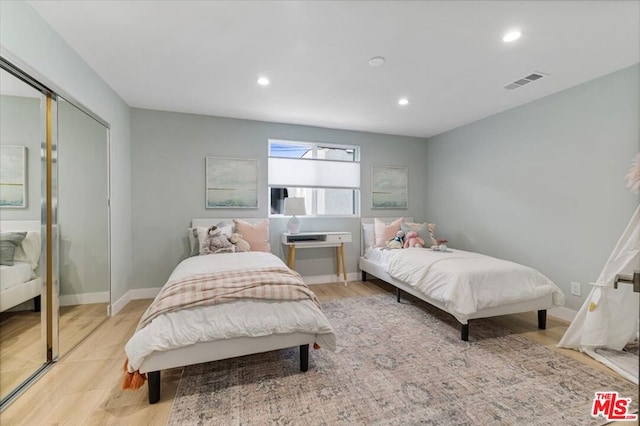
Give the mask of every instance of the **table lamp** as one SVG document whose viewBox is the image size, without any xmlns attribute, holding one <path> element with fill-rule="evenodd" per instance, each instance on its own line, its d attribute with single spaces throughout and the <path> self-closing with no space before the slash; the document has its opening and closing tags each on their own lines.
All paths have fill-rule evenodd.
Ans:
<svg viewBox="0 0 640 426">
<path fill-rule="evenodd" d="M 296 234 L 300 232 L 301 226 L 301 222 L 295 215 L 306 215 L 305 202 L 304 197 L 289 197 L 284 199 L 284 215 L 292 215 L 287 225 L 288 232 L 292 234 Z"/>
</svg>

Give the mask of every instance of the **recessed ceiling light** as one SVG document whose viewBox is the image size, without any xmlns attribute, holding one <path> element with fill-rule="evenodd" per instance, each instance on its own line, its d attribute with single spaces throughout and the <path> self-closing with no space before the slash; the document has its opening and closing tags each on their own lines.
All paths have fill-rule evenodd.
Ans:
<svg viewBox="0 0 640 426">
<path fill-rule="evenodd" d="M 401 98 L 400 100 L 399 98 L 398 104 L 403 106 L 408 104 L 409 102 L 410 101 L 406 98 Z"/>
<path fill-rule="evenodd" d="M 522 33 L 518 30 L 514 30 L 507 32 L 503 37 L 503 41 L 509 43 L 507 42 L 512 42 L 520 38 L 521 34 Z"/>
<path fill-rule="evenodd" d="M 380 56 L 376 56 L 378 57 L 372 57 L 368 62 L 370 66 L 375 67 L 381 66 L 385 61 L 385 58 Z"/>
<path fill-rule="evenodd" d="M 257 81 L 258 84 L 264 86 L 269 85 L 270 83 L 269 79 L 265 77 L 259 77 Z"/>
</svg>

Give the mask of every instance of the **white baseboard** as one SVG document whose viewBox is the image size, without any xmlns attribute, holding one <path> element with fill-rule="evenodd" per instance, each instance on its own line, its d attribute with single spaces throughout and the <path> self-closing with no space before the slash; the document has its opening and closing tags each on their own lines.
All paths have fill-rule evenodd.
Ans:
<svg viewBox="0 0 640 426">
<path fill-rule="evenodd" d="M 577 311 L 563 307 L 555 307 L 557 308 L 552 308 L 547 311 L 548 315 L 571 323 L 577 314 Z"/>
<path fill-rule="evenodd" d="M 88 293 L 69 295 L 64 295 L 59 297 L 59 306 L 81 305 L 85 304 L 102 303 L 110 303 L 110 292 L 96 292 L 94 293 Z"/>
<path fill-rule="evenodd" d="M 112 305 L 111 315 L 117 314 L 120 310 L 124 308 L 128 302 L 132 300 L 143 299 L 153 299 L 159 292 L 161 288 L 157 287 L 156 288 L 133 289 L 128 291 L 119 299 Z"/>
<path fill-rule="evenodd" d="M 332 283 L 336 282 L 343 283 L 343 275 L 338 276 L 334 274 L 329 274 L 327 275 L 303 276 L 304 282 L 309 285 L 318 284 Z M 356 272 L 351 273 L 347 273 L 347 280 L 351 281 L 360 280 L 360 275 Z"/>
</svg>

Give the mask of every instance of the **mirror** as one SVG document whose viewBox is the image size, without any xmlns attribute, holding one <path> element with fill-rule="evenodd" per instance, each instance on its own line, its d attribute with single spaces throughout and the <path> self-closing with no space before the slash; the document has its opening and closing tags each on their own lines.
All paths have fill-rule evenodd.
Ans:
<svg viewBox="0 0 640 426">
<path fill-rule="evenodd" d="M 59 352 L 61 357 L 76 345 L 107 318 L 110 298 L 109 243 L 109 230 L 108 129 L 66 100 L 58 97 L 58 202 L 60 295 L 59 300 Z"/>
<path fill-rule="evenodd" d="M 44 365 L 46 361 L 46 343 L 43 336 L 44 316 L 41 307 L 42 278 L 41 261 L 41 149 L 44 95 L 33 87 L 25 83 L 3 69 L 0 69 L 0 239 L 1 246 L 0 284 L 0 401 L 4 399 Z"/>
</svg>

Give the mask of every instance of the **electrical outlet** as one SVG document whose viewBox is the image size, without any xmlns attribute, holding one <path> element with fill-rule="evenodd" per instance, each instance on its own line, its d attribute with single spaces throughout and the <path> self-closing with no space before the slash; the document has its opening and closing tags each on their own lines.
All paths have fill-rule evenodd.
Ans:
<svg viewBox="0 0 640 426">
<path fill-rule="evenodd" d="M 581 294 L 581 284 L 577 282 L 571 282 L 571 294 L 576 296 L 580 296 Z"/>
</svg>

